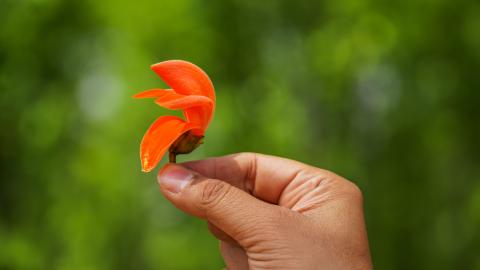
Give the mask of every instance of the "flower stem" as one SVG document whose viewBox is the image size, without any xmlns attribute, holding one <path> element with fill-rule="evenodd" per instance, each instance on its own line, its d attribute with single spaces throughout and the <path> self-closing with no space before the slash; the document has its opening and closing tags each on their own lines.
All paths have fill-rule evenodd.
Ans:
<svg viewBox="0 0 480 270">
<path fill-rule="evenodd" d="M 176 154 L 173 152 L 169 152 L 169 162 L 172 163 L 176 163 Z"/>
</svg>

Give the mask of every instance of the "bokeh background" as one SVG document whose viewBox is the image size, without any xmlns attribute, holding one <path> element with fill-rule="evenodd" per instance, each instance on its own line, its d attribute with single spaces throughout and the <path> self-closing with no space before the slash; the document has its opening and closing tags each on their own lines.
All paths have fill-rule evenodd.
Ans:
<svg viewBox="0 0 480 270">
<path fill-rule="evenodd" d="M 138 153 L 140 140 L 151 122 L 160 115 L 170 113 L 147 100 L 134 100 L 130 97 L 139 90 L 166 86 L 149 68 L 150 64 L 169 59 L 184 59 L 196 63 L 209 74 L 217 89 L 217 111 L 203 146 L 189 156 L 179 156 L 182 161 L 246 151 L 252 151 L 283 156 L 332 170 L 354 181 L 364 192 L 368 230 L 374 263 L 377 269 L 480 269 L 480 5 L 478 1 L 416 0 L 387 1 L 371 0 L 322 1 L 186 0 L 137 1 L 115 0 L 0 0 L 0 269 L 220 269 L 223 265 L 216 242 L 202 221 L 186 216 L 167 203 L 158 191 L 154 173 L 141 174 Z"/>
</svg>

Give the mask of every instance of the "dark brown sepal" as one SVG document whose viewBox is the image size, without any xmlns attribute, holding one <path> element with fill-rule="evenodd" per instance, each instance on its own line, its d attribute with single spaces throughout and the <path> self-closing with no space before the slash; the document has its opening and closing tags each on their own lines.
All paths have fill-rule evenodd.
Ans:
<svg viewBox="0 0 480 270">
<path fill-rule="evenodd" d="M 186 154 L 190 153 L 194 150 L 201 144 L 203 143 L 203 140 L 204 136 L 200 136 L 192 134 L 189 130 L 182 135 L 170 146 L 169 151 L 169 162 L 174 163 L 176 163 L 176 155 L 181 154 Z"/>
</svg>

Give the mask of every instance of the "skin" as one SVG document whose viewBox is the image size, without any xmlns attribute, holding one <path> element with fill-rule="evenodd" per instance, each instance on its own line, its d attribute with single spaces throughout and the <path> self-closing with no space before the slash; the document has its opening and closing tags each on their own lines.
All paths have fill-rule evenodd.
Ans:
<svg viewBox="0 0 480 270">
<path fill-rule="evenodd" d="M 168 164 L 159 172 L 158 179 L 161 192 L 178 208 L 187 213 L 206 220 L 213 235 L 220 240 L 220 250 L 228 270 L 259 269 L 372 269 L 366 229 L 364 220 L 362 194 L 355 184 L 329 171 L 310 166 L 299 162 L 282 158 L 252 153 L 243 153 L 180 164 Z"/>
</svg>

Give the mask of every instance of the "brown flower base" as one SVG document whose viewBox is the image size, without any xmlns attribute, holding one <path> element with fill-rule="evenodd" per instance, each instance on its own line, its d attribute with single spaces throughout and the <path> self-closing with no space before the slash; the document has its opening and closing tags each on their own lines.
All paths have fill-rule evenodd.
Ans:
<svg viewBox="0 0 480 270">
<path fill-rule="evenodd" d="M 204 142 L 203 141 L 204 136 L 200 136 L 192 134 L 189 130 L 183 134 L 170 146 L 169 151 L 169 162 L 174 163 L 176 163 L 176 155 L 182 154 L 186 154 L 190 153 Z"/>
</svg>

